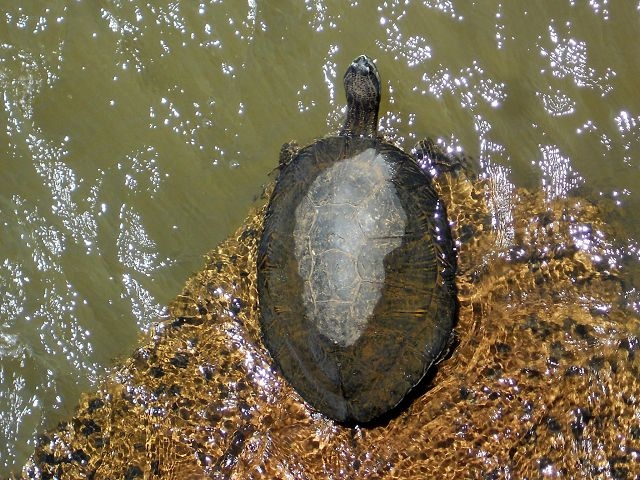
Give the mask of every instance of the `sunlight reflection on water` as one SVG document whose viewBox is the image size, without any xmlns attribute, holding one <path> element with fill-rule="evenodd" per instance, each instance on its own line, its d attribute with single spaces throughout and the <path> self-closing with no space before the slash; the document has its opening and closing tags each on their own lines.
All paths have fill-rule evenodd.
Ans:
<svg viewBox="0 0 640 480">
<path fill-rule="evenodd" d="M 0 35 L 0 86 L 4 116 L 0 212 L 4 240 L 0 246 L 0 386 L 0 445 L 0 464 L 10 466 L 21 462 L 36 432 L 73 408 L 78 392 L 94 384 L 113 359 L 129 353 L 137 335 L 162 314 L 162 305 L 176 294 L 185 276 L 200 266 L 200 256 L 239 224 L 269 170 L 275 167 L 280 143 L 297 137 L 303 143 L 340 127 L 344 113 L 341 78 L 345 63 L 365 50 L 382 66 L 385 97 L 381 113 L 381 133 L 407 149 L 426 135 L 437 136 L 445 149 L 464 150 L 478 159 L 481 176 L 492 180 L 487 196 L 501 247 L 513 243 L 512 195 L 516 184 L 543 189 L 548 200 L 580 190 L 592 198 L 612 201 L 630 228 L 617 239 L 601 239 L 585 225 L 576 225 L 574 234 L 587 251 L 594 242 L 611 241 L 612 259 L 636 272 L 639 255 L 638 236 L 640 112 L 638 104 L 635 31 L 640 5 L 612 5 L 605 1 L 564 1 L 552 5 L 494 2 L 482 6 L 443 0 L 381 2 L 374 10 L 360 2 L 338 3 L 315 1 L 278 6 L 211 1 L 194 4 L 111 0 L 97 9 L 84 2 L 52 2 L 46 7 L 11 4 L 0 18 L 8 32 Z M 624 299 L 636 312 L 640 306 L 635 284 L 630 282 Z"/>
</svg>

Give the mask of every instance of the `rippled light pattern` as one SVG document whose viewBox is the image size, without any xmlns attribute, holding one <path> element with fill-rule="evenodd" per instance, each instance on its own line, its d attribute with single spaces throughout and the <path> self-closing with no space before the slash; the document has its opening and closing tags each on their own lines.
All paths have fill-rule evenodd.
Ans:
<svg viewBox="0 0 640 480">
<path fill-rule="evenodd" d="M 420 36 L 414 36 L 404 39 L 402 35 L 397 28 L 387 28 L 388 39 L 386 43 L 377 40 L 376 44 L 385 51 L 390 52 L 396 52 L 395 58 L 402 57 L 406 62 L 409 67 L 414 67 L 422 63 L 431 58 L 431 48 L 427 43 L 426 39 Z"/>
<path fill-rule="evenodd" d="M 453 74 L 449 69 L 441 68 L 432 74 L 425 73 L 422 78 L 423 82 L 427 85 L 427 90 L 422 93 L 428 92 L 437 97 L 442 97 L 446 92 L 456 95 L 462 107 L 473 110 L 481 99 L 492 107 L 497 107 L 506 100 L 507 94 L 504 83 L 498 83 L 487 76 L 484 70 L 475 60 L 471 66 L 460 70 L 457 74 Z"/>
<path fill-rule="evenodd" d="M 10 343 L 14 344 L 16 336 L 5 332 L 13 321 L 17 320 L 17 317 L 23 313 L 26 298 L 24 285 L 30 281 L 24 274 L 21 268 L 18 264 L 12 262 L 6 258 L 0 266 L 0 289 L 3 293 L 0 299 L 0 318 L 2 322 L 2 331 L 1 335 L 3 340 L 11 339 Z M 4 345 L 1 349 L 5 351 Z"/>
<path fill-rule="evenodd" d="M 414 124 L 416 117 L 416 113 L 397 113 L 392 111 L 386 113 L 379 118 L 379 133 L 396 143 L 401 144 L 406 144 L 407 141 L 416 142 L 423 137 L 418 138 L 415 133 L 413 133 L 405 136 L 406 128 Z"/>
<path fill-rule="evenodd" d="M 208 143 L 207 135 L 215 124 L 213 110 L 215 102 L 210 100 L 203 102 L 187 98 L 184 89 L 177 86 L 169 89 L 166 95 L 158 99 L 157 104 L 149 106 L 150 129 L 166 129 L 179 138 L 188 145 L 203 150 Z"/>
<path fill-rule="evenodd" d="M 549 37 L 554 46 L 553 50 L 541 49 L 541 55 L 549 59 L 549 66 L 554 77 L 561 78 L 570 77 L 577 86 L 594 88 L 600 91 L 603 96 L 609 93 L 614 88 L 609 80 L 617 74 L 611 68 L 607 68 L 604 75 L 599 75 L 593 67 L 588 66 L 587 45 L 585 41 L 581 41 L 571 37 L 562 38 L 553 25 L 549 25 Z"/>
<path fill-rule="evenodd" d="M 609 2 L 606 0 L 597 1 L 599 0 L 588 0 L 588 5 L 590 6 L 594 13 L 601 16 L 603 20 L 609 20 L 609 12 L 607 6 Z M 575 0 L 570 0 L 570 5 L 575 6 L 578 2 Z"/>
<path fill-rule="evenodd" d="M 495 35 L 496 43 L 498 49 L 502 49 L 504 46 L 505 38 L 504 34 L 505 26 L 502 20 L 503 15 L 503 11 L 502 4 L 499 4 L 497 8 L 496 17 L 496 26 L 495 24 L 496 31 Z"/>
<path fill-rule="evenodd" d="M 542 186 L 549 201 L 559 197 L 566 197 L 571 190 L 583 183 L 584 179 L 573 170 L 569 158 L 561 154 L 559 148 L 554 145 L 542 145 L 540 148 L 542 155 L 542 159 L 539 164 L 541 170 L 543 175 L 542 182 Z"/>
<path fill-rule="evenodd" d="M 317 33 L 323 32 L 326 28 L 335 28 L 336 25 L 332 17 L 327 14 L 328 8 L 325 1 L 319 0 L 305 0 L 305 5 L 307 10 L 311 15 L 311 25 L 313 30 Z"/>
<path fill-rule="evenodd" d="M 513 244 L 515 233 L 513 214 L 513 196 L 514 186 L 509 179 L 509 169 L 499 164 L 489 163 L 486 168 L 487 176 L 490 180 L 487 195 L 487 200 L 491 211 L 492 225 L 497 234 L 496 239 L 496 244 L 498 248 L 505 248 Z"/>
<path fill-rule="evenodd" d="M 331 107 L 326 120 L 327 125 L 330 131 L 334 132 L 338 132 L 342 125 L 346 109 L 336 92 L 336 86 L 338 79 L 337 64 L 335 58 L 341 49 L 336 45 L 330 45 L 321 66 L 322 72 L 322 78 L 328 93 L 328 102 Z"/>
<path fill-rule="evenodd" d="M 147 275 L 166 264 L 162 262 L 158 262 L 158 256 L 156 244 L 150 238 L 143 228 L 141 216 L 130 207 L 122 205 L 120 212 L 120 226 L 117 240 L 118 256 L 119 261 L 126 267 L 130 268 L 140 273 Z"/>
<path fill-rule="evenodd" d="M 416 67 L 424 63 L 432 57 L 432 49 L 427 39 L 421 35 L 411 35 L 407 36 L 402 33 L 401 27 L 403 19 L 407 16 L 407 9 L 409 2 L 396 0 L 396 1 L 385 2 L 377 8 L 380 14 L 379 21 L 380 26 L 385 30 L 385 40 L 376 40 L 376 45 L 382 50 L 392 55 L 395 60 L 402 58 L 409 67 Z"/>
<path fill-rule="evenodd" d="M 613 119 L 623 140 L 624 161 L 631 166 L 634 158 L 631 153 L 635 149 L 637 149 L 640 144 L 640 115 L 633 116 L 626 111 L 622 111 L 617 115 L 615 115 Z"/>
<path fill-rule="evenodd" d="M 144 332 L 148 332 L 151 326 L 148 319 L 156 319 L 161 317 L 164 313 L 164 307 L 160 305 L 144 286 L 130 274 L 122 274 L 122 283 L 125 288 L 121 298 L 131 304 L 131 308 L 139 329 Z"/>
<path fill-rule="evenodd" d="M 544 93 L 538 92 L 537 95 L 542 101 L 543 107 L 548 114 L 554 117 L 564 116 L 574 114 L 576 107 L 575 101 L 569 97 L 560 90 L 552 91 L 549 88 L 549 91 Z"/>
<path fill-rule="evenodd" d="M 149 145 L 149 147 L 141 149 L 126 157 L 127 161 L 129 165 L 118 165 L 118 168 L 130 172 L 125 174 L 125 186 L 134 194 L 141 192 L 154 193 L 158 193 L 162 179 L 157 161 L 158 155 L 154 147 Z"/>
<path fill-rule="evenodd" d="M 45 183 L 50 188 L 53 201 L 52 212 L 61 218 L 64 225 L 71 234 L 76 242 L 83 243 L 90 252 L 96 237 L 96 222 L 92 212 L 86 210 L 82 211 L 78 204 L 74 199 L 74 192 L 79 188 L 74 171 L 63 162 L 50 162 L 43 160 L 36 165 L 36 171 L 42 176 Z M 40 156 L 45 157 L 55 157 L 55 153 L 47 149 L 38 152 L 34 157 Z"/>
<path fill-rule="evenodd" d="M 423 0 L 423 5 L 428 8 L 435 9 L 447 14 L 453 18 L 457 20 L 463 20 L 462 16 L 457 14 L 454 4 L 453 0 Z"/>
<path fill-rule="evenodd" d="M 384 8 L 379 6 L 378 10 L 381 14 L 379 21 L 381 27 L 385 29 L 386 41 L 376 40 L 376 45 L 384 51 L 393 54 L 395 59 L 403 58 L 409 67 L 416 67 L 431 58 L 431 48 L 425 38 L 419 35 L 414 35 L 406 37 L 401 31 L 399 23 L 406 14 L 405 6 L 406 2 L 393 1 L 388 4 L 385 1 Z"/>
</svg>

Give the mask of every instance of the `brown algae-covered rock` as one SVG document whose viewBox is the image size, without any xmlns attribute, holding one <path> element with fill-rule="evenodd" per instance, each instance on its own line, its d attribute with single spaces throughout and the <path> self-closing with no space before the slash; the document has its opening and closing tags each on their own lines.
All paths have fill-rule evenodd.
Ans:
<svg viewBox="0 0 640 480">
<path fill-rule="evenodd" d="M 611 232 L 600 218 L 599 208 L 580 198 L 545 200 L 543 193 L 518 190 L 511 194 L 505 207 L 513 220 L 508 226 L 492 226 L 492 180 L 472 182 L 461 172 L 441 175 L 435 183 L 441 198 L 445 201 L 458 251 L 457 285 L 459 294 L 458 344 L 450 357 L 441 363 L 429 387 L 415 394 L 414 400 L 385 423 L 368 427 L 343 427 L 307 406 L 297 392 L 279 374 L 261 340 L 256 287 L 256 254 L 265 210 L 254 211 L 238 231 L 208 255 L 205 267 L 190 279 L 171 307 L 171 316 L 99 389 L 83 398 L 74 417 L 42 437 L 33 456 L 23 470 L 24 478 L 295 478 L 300 479 L 359 478 L 636 478 L 640 473 L 640 393 L 638 319 L 621 307 L 621 283 L 609 252 Z"/>
</svg>

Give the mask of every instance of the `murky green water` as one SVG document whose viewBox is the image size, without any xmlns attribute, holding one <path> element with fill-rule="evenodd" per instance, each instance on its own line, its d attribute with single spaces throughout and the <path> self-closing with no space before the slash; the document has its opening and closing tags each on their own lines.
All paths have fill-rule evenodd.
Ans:
<svg viewBox="0 0 640 480">
<path fill-rule="evenodd" d="M 2 94 L 0 166 L 0 473 L 22 464 L 37 432 L 71 412 L 81 391 L 91 387 L 116 359 L 127 355 L 191 272 L 201 266 L 201 256 L 238 226 L 277 160 L 280 143 L 293 137 L 305 142 L 339 127 L 343 108 L 341 76 L 350 59 L 364 52 L 377 59 L 385 87 L 382 122 L 385 135 L 407 149 L 427 134 L 480 159 L 482 174 L 503 178 L 495 195 L 494 221 L 509 225 L 509 196 L 514 184 L 544 189 L 549 198 L 579 192 L 594 200 L 613 198 L 612 221 L 625 220 L 613 250 L 630 275 L 627 298 L 631 308 L 638 308 L 634 281 L 638 267 L 640 187 L 640 47 L 637 42 L 640 2 L 554 0 L 535 2 L 417 0 L 377 2 L 223 2 L 58 1 L 6 2 L 0 9 L 0 90 Z"/>
</svg>

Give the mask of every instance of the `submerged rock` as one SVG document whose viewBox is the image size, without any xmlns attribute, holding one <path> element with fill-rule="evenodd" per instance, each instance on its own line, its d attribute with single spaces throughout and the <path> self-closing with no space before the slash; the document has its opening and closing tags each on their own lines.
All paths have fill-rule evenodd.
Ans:
<svg viewBox="0 0 640 480">
<path fill-rule="evenodd" d="M 171 306 L 171 318 L 156 328 L 154 335 L 97 390 L 83 398 L 74 417 L 43 437 L 22 473 L 25 478 L 468 478 L 635 478 L 640 472 L 640 393 L 638 319 L 621 307 L 621 280 L 609 251 L 611 234 L 594 205 L 578 197 L 547 202 L 542 192 L 515 191 L 502 204 L 493 203 L 492 181 L 470 182 L 462 171 L 440 175 L 436 182 L 448 212 L 458 249 L 459 320 L 456 326 L 458 345 L 426 385 L 385 420 L 367 428 L 341 426 L 307 407 L 295 390 L 280 376 L 260 339 L 256 285 L 256 257 L 264 210 L 254 211 L 237 232 L 207 256 L 205 267 L 191 278 Z M 498 226 L 491 220 L 499 217 L 508 221 Z"/>
</svg>

